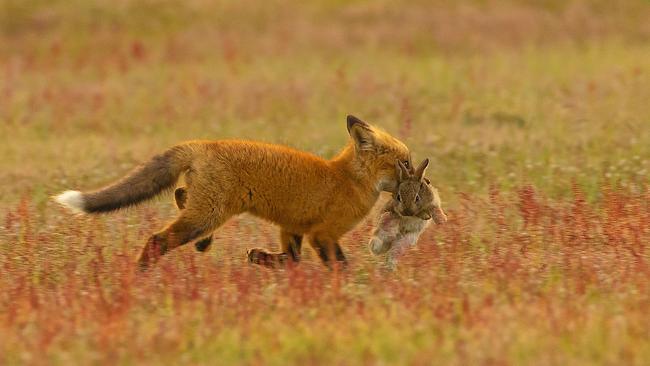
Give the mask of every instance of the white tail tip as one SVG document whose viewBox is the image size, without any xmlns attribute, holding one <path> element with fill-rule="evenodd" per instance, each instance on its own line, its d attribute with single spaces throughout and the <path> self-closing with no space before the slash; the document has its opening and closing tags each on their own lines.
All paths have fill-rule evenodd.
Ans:
<svg viewBox="0 0 650 366">
<path fill-rule="evenodd" d="M 84 202 L 82 192 L 76 191 L 68 190 L 54 197 L 55 201 L 75 213 L 85 213 Z"/>
</svg>

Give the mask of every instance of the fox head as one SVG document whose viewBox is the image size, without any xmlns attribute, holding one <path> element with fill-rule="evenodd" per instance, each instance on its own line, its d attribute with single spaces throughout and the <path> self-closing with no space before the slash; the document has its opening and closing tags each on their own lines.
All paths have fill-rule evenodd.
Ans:
<svg viewBox="0 0 650 366">
<path fill-rule="evenodd" d="M 347 128 L 353 143 L 355 156 L 354 159 L 361 175 L 366 175 L 371 174 L 377 178 L 377 191 L 385 191 L 394 192 L 397 186 L 398 177 L 395 168 L 395 161 L 398 160 L 409 169 L 411 169 L 411 159 L 409 150 L 406 145 L 386 132 L 359 119 L 349 114 L 347 118 Z"/>
</svg>

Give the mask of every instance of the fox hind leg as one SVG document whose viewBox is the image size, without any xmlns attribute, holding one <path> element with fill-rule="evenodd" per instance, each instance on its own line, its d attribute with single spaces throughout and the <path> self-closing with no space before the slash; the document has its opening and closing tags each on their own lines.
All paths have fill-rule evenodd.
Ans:
<svg viewBox="0 0 650 366">
<path fill-rule="evenodd" d="M 174 191 L 175 202 L 179 210 L 184 210 L 187 199 L 187 191 L 185 187 L 179 187 Z"/>
<path fill-rule="evenodd" d="M 226 221 L 228 217 L 225 215 L 218 217 L 207 217 L 203 214 L 194 210 L 187 209 L 182 211 L 180 216 L 161 231 L 151 236 L 142 250 L 138 259 L 138 264 L 141 270 L 147 269 L 150 265 L 158 260 L 162 255 L 175 248 L 185 244 L 202 236 L 214 230 Z"/>
<path fill-rule="evenodd" d="M 213 238 L 212 234 L 211 235 L 207 237 L 202 239 L 195 242 L 195 249 L 200 252 L 205 252 L 209 250 L 212 244 Z"/>
<path fill-rule="evenodd" d="M 186 202 L 188 197 L 187 193 L 187 189 L 184 187 L 179 187 L 174 191 L 175 202 L 179 210 L 185 209 Z M 205 252 L 209 250 L 211 246 L 213 239 L 212 235 L 209 236 L 198 241 L 194 244 L 197 251 L 201 252 Z"/>
<path fill-rule="evenodd" d="M 273 253 L 269 252 L 264 249 L 260 248 L 253 248 L 247 250 L 247 258 L 249 263 L 271 268 L 275 268 L 284 266 L 288 261 L 289 256 L 284 253 Z"/>
</svg>

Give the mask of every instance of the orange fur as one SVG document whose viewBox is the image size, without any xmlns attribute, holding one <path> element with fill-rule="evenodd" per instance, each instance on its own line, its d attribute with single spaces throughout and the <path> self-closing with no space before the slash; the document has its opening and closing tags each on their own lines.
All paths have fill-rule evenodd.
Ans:
<svg viewBox="0 0 650 366">
<path fill-rule="evenodd" d="M 411 163 L 409 152 L 405 145 L 385 132 L 349 115 L 348 128 L 351 138 L 347 146 L 330 161 L 311 154 L 284 146 L 251 141 L 234 140 L 194 141 L 173 148 L 183 152 L 181 161 L 185 164 L 186 195 L 178 218 L 164 229 L 150 237 L 140 256 L 139 263 L 143 268 L 169 250 L 198 238 L 205 237 L 234 215 L 247 212 L 281 226 L 282 253 L 276 254 L 299 261 L 302 236 L 307 235 L 311 244 L 325 263 L 330 264 L 332 259 L 345 263 L 345 258 L 338 242 L 340 237 L 356 225 L 370 210 L 375 203 L 381 190 L 393 190 L 396 182 L 395 159 Z M 249 258 L 259 258 L 260 249 L 249 250 Z M 105 189 L 116 193 L 121 188 L 113 184 Z M 185 166 L 179 163 L 157 163 L 166 166 Z M 158 169 L 165 178 L 170 174 L 163 169 Z M 120 202 L 124 207 L 138 202 Z M 138 195 L 121 193 L 120 198 Z M 93 195 L 101 195 L 104 189 L 99 189 Z M 128 177 L 121 181 L 136 181 Z M 147 169 L 147 165 L 134 173 Z"/>
</svg>

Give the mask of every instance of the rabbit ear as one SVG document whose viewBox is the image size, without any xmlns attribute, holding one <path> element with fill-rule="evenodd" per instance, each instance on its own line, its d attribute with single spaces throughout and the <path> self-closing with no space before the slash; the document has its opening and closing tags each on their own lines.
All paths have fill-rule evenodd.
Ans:
<svg viewBox="0 0 650 366">
<path fill-rule="evenodd" d="M 415 171 L 414 175 L 417 179 L 421 180 L 424 176 L 424 174 L 427 168 L 429 163 L 429 159 L 427 158 L 419 165 Z"/>
<path fill-rule="evenodd" d="M 398 174 L 400 181 L 407 178 L 411 176 L 411 175 L 408 168 L 399 160 L 397 158 L 396 162 L 399 172 Z"/>
</svg>

